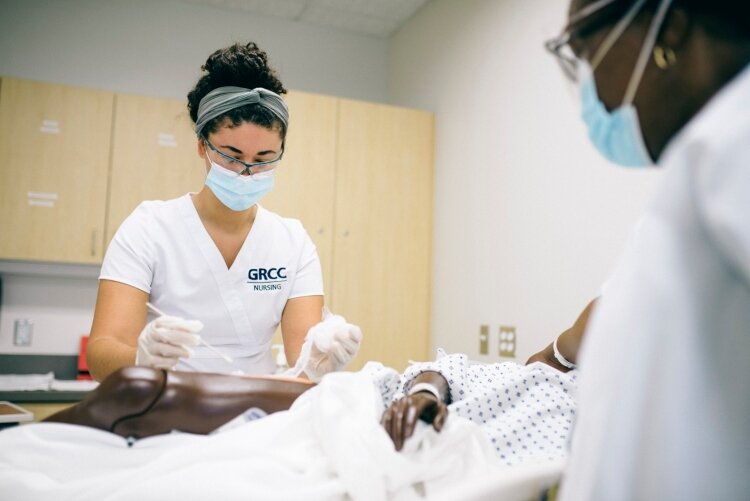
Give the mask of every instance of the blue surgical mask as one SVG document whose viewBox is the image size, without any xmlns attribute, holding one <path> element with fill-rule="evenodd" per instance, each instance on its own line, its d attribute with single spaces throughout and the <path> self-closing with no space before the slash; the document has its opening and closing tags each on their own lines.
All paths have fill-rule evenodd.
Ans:
<svg viewBox="0 0 750 501">
<path fill-rule="evenodd" d="M 639 86 L 661 27 L 672 0 L 661 0 L 650 25 L 626 89 L 622 104 L 611 112 L 607 110 L 599 96 L 593 72 L 645 4 L 647 0 L 637 0 L 626 14 L 610 32 L 600 45 L 592 60 L 591 67 L 587 62 L 580 61 L 581 72 L 580 76 L 582 107 L 582 117 L 588 128 L 589 136 L 595 147 L 611 162 L 628 167 L 646 167 L 654 164 L 645 144 L 637 111 L 632 103 Z"/>
<path fill-rule="evenodd" d="M 593 73 L 586 63 L 582 63 L 581 76 L 582 117 L 588 129 L 589 138 L 600 153 L 613 163 L 628 167 L 644 167 L 653 165 L 653 161 L 645 145 L 637 111 L 632 103 L 624 104 L 610 112 L 599 98 Z"/>
<path fill-rule="evenodd" d="M 234 211 L 243 211 L 249 209 L 273 188 L 274 182 L 274 170 L 248 176 L 244 176 L 225 168 L 209 159 L 211 163 L 211 167 L 207 176 L 205 183 L 223 204 Z"/>
</svg>

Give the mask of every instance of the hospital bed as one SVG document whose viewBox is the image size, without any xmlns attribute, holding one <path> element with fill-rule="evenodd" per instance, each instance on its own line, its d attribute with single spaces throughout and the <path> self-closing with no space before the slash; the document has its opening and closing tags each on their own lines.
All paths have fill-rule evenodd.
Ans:
<svg viewBox="0 0 750 501">
<path fill-rule="evenodd" d="M 318 386 L 298 379 L 167 372 L 143 368 L 128 368 L 105 380 L 84 402 L 49 418 L 47 422 L 22 426 L 0 432 L 0 491 L 5 499 L 160 499 L 313 499 L 426 499 L 438 501 L 458 500 L 536 500 L 559 479 L 563 466 L 561 461 L 511 467 L 501 466 L 477 425 L 457 417 L 451 417 L 440 435 L 423 425 L 398 453 L 377 421 L 383 405 L 370 379 L 359 373 L 343 373 L 327 376 Z M 255 416 L 271 414 L 262 419 L 247 418 L 246 409 L 256 409 Z"/>
</svg>

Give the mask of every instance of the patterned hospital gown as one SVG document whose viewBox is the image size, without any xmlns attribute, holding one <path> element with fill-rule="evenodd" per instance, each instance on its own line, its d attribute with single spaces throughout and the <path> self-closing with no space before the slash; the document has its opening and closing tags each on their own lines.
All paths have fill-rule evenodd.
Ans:
<svg viewBox="0 0 750 501">
<path fill-rule="evenodd" d="M 367 368 L 383 396 L 384 408 L 407 391 L 420 373 L 427 371 L 439 372 L 448 382 L 452 402 L 449 406 L 449 414 L 461 416 L 481 426 L 494 447 L 499 458 L 508 465 L 558 459 L 566 456 L 569 436 L 574 423 L 576 404 L 576 371 L 562 373 L 542 363 L 535 363 L 527 366 L 512 362 L 489 364 L 470 363 L 466 355 L 460 354 L 447 355 L 439 349 L 437 360 L 433 362 L 413 363 L 399 379 L 389 368 L 372 366 Z"/>
</svg>

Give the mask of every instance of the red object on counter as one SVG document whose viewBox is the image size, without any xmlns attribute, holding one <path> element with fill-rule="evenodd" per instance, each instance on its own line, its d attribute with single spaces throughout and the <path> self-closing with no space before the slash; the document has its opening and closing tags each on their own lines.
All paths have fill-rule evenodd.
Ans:
<svg viewBox="0 0 750 501">
<path fill-rule="evenodd" d="M 77 380 L 91 380 L 93 379 L 89 372 L 86 356 L 87 347 L 89 336 L 81 336 L 80 341 L 80 345 L 78 357 L 77 368 Z"/>
</svg>

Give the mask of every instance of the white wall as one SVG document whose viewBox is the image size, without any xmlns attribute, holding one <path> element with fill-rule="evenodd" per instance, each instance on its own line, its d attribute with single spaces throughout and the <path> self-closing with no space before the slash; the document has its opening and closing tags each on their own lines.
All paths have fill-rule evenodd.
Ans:
<svg viewBox="0 0 750 501">
<path fill-rule="evenodd" d="M 96 296 L 98 267 L 89 266 L 75 266 L 65 267 L 49 265 L 25 265 L 2 263 L 0 267 L 0 277 L 2 281 L 2 306 L 0 310 L 0 353 L 37 354 L 76 354 L 79 348 L 80 336 L 89 334 Z M 14 322 L 18 319 L 29 319 L 33 321 L 31 345 L 26 347 L 13 346 L 13 336 Z"/>
<path fill-rule="evenodd" d="M 384 101 L 386 97 L 386 40 L 288 21 L 168 0 L 0 0 L 0 75 L 10 76 L 161 97 L 183 99 L 200 75 L 200 66 L 213 51 L 235 42 L 255 41 L 268 52 L 271 64 L 278 70 L 285 85 L 293 89 L 373 101 Z"/>
<path fill-rule="evenodd" d="M 370 101 L 384 101 L 387 94 L 386 68 L 387 40 L 308 25 L 167 0 L 0 0 L 0 75 L 182 100 L 200 76 L 200 66 L 211 52 L 234 42 L 255 41 L 269 53 L 270 60 L 287 88 Z M 72 354 L 77 352 L 79 336 L 88 332 L 91 324 L 97 285 L 95 268 L 56 266 L 18 266 L 0 262 L 3 293 L 0 308 L 0 353 L 47 354 Z M 13 324 L 18 317 L 34 320 L 34 336 L 30 347 L 13 347 Z"/>
<path fill-rule="evenodd" d="M 433 302 L 433 346 L 478 356 L 477 327 L 483 323 L 492 325 L 491 350 L 496 350 L 498 325 L 515 325 L 519 335 L 518 359 L 523 360 L 571 323 L 608 274 L 658 175 L 652 172 L 629 172 L 608 165 L 591 149 L 578 116 L 578 105 L 552 59 L 545 54 L 541 43 L 562 27 L 566 3 L 543 0 L 433 0 L 388 41 L 166 0 L 0 0 L 0 74 L 154 96 L 182 98 L 199 75 L 198 67 L 212 50 L 235 41 L 254 39 L 267 50 L 288 88 L 428 109 L 436 113 L 436 175 Z M 0 353 L 75 353 L 78 338 L 90 324 L 96 287 L 96 278 L 53 277 L 43 280 L 23 268 L 7 275 L 0 266 L 4 289 L 0 314 Z M 28 348 L 12 347 L 12 320 L 31 316 L 35 323 L 34 343 Z"/>
<path fill-rule="evenodd" d="M 598 292 L 659 176 L 656 171 L 629 171 L 606 164 L 591 147 L 579 117 L 579 103 L 553 59 L 543 50 L 543 41 L 559 33 L 568 3 L 543 0 L 433 0 L 390 39 L 388 51 L 389 100 L 394 104 L 428 109 L 436 113 L 436 174 L 432 332 L 433 346 L 466 353 L 479 360 L 493 360 L 499 357 L 478 355 L 478 325 L 491 324 L 491 353 L 496 353 L 499 325 L 516 325 L 518 336 L 517 359 L 523 361 L 573 323 L 579 312 Z"/>
</svg>

